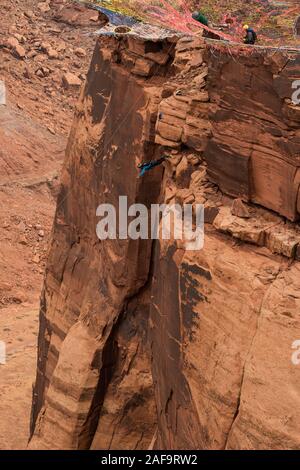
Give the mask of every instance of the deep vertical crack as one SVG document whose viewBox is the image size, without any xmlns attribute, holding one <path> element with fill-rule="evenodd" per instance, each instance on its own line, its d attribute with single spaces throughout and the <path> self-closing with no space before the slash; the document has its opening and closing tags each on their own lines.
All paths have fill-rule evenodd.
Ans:
<svg viewBox="0 0 300 470">
<path fill-rule="evenodd" d="M 241 400 L 244 383 L 246 370 L 252 351 L 253 345 L 259 330 L 259 325 L 262 319 L 262 310 L 264 302 L 270 290 L 280 274 L 283 272 L 279 268 L 278 272 L 268 287 L 262 298 L 259 310 L 257 317 L 257 321 L 255 331 L 253 335 L 245 361 L 243 367 L 241 378 L 239 394 L 237 399 L 237 403 L 236 410 L 233 417 L 227 436 L 224 446 L 225 451 L 226 450 L 234 427 L 239 415 L 240 411 Z"/>
</svg>

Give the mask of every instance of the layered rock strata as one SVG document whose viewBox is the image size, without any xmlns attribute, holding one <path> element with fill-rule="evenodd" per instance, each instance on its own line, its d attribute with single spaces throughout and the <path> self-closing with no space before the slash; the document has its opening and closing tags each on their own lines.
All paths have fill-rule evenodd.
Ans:
<svg viewBox="0 0 300 470">
<path fill-rule="evenodd" d="M 300 337 L 299 228 L 294 221 L 298 216 L 298 108 L 287 101 L 284 78 L 291 80 L 295 73 L 284 57 L 261 52 L 248 57 L 241 54 L 238 62 L 225 51 L 214 52 L 199 38 L 139 38 L 131 34 L 99 38 L 85 86 L 82 91 L 68 145 L 41 304 L 38 368 L 33 397 L 31 448 L 112 449 L 265 449 L 298 448 L 300 443 L 299 372 L 291 360 L 293 342 Z M 118 204 L 120 194 L 128 196 L 128 203 L 139 202 L 149 206 L 154 202 L 203 204 L 205 209 L 205 246 L 201 251 L 188 251 L 181 240 L 99 240 L 96 235 L 96 209 L 100 203 Z M 164 165 L 138 179 L 137 164 L 161 156 L 165 151 L 172 156 Z M 259 80 L 266 84 L 259 88 Z"/>
</svg>

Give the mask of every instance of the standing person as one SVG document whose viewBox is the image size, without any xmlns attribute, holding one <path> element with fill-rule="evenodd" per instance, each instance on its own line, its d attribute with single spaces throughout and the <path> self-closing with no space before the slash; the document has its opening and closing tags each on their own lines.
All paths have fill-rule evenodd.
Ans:
<svg viewBox="0 0 300 470">
<path fill-rule="evenodd" d="M 209 25 L 208 20 L 205 16 L 205 15 L 198 11 L 194 11 L 192 15 L 192 18 L 202 24 L 206 26 L 208 26 Z"/>
<path fill-rule="evenodd" d="M 246 31 L 246 35 L 244 39 L 244 43 L 254 45 L 257 39 L 257 35 L 255 31 L 247 25 L 244 25 L 243 29 Z"/>
</svg>

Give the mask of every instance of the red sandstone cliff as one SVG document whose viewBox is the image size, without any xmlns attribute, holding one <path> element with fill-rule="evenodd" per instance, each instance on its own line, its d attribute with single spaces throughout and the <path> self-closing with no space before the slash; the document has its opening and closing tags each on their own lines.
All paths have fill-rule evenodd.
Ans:
<svg viewBox="0 0 300 470">
<path fill-rule="evenodd" d="M 82 91 L 68 145 L 41 303 L 38 368 L 33 396 L 31 448 L 112 449 L 156 448 L 179 449 L 299 448 L 300 438 L 299 373 L 291 361 L 291 345 L 300 335 L 299 229 L 295 222 L 299 217 L 300 113 L 290 102 L 290 85 L 299 67 L 299 56 L 292 63 L 283 55 L 255 54 L 251 57 L 230 55 L 226 50 L 213 50 L 200 39 L 157 38 L 152 40 L 124 35 L 98 39 L 85 87 Z M 202 203 L 205 207 L 206 227 L 204 250 L 187 252 L 182 242 L 159 240 L 154 242 L 142 240 L 99 241 L 96 235 L 96 209 L 103 201 L 117 205 L 119 195 L 127 195 L 130 201 L 149 205 L 154 202 Z M 174 153 L 170 162 L 141 178 L 137 178 L 137 163 L 158 157 L 166 148 Z"/>
</svg>

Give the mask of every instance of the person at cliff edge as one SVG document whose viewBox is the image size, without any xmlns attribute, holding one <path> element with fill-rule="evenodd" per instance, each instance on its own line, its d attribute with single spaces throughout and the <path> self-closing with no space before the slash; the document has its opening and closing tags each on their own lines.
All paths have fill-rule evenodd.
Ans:
<svg viewBox="0 0 300 470">
<path fill-rule="evenodd" d="M 243 29 L 245 30 L 246 34 L 245 39 L 244 37 L 244 42 L 245 44 L 249 44 L 254 45 L 257 39 L 257 35 L 255 31 L 250 27 L 248 25 L 244 25 Z"/>
<path fill-rule="evenodd" d="M 196 21 L 197 21 L 202 24 L 206 26 L 208 26 L 209 25 L 208 20 L 202 13 L 198 11 L 194 11 L 192 14 L 192 18 Z"/>
</svg>

